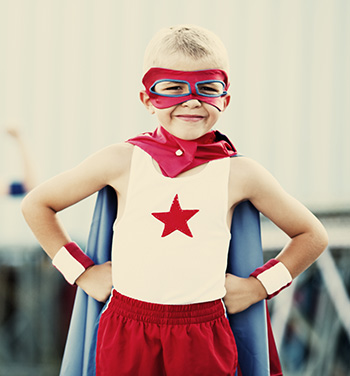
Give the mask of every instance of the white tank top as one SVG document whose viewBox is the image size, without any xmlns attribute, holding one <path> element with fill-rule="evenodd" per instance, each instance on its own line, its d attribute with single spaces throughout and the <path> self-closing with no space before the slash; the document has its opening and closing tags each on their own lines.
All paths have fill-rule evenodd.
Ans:
<svg viewBox="0 0 350 376">
<path fill-rule="evenodd" d="M 150 156 L 135 145 L 132 160 L 125 209 L 121 218 L 118 217 L 114 225 L 114 233 L 112 249 L 112 270 L 114 287 L 122 294 L 143 301 L 164 304 L 186 304 L 210 301 L 222 298 L 225 294 L 225 276 L 230 235 L 230 231 L 227 225 L 228 195 L 228 182 L 230 166 L 230 158 L 211 161 L 196 175 L 174 178 L 165 177 L 156 169 Z"/>
</svg>

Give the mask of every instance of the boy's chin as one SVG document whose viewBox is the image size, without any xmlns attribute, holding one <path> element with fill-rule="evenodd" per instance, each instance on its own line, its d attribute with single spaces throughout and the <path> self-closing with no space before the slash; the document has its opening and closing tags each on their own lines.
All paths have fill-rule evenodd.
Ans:
<svg viewBox="0 0 350 376">
<path fill-rule="evenodd" d="M 187 140 L 194 140 L 199 138 L 210 131 L 212 129 L 203 128 L 194 126 L 194 125 L 187 124 L 183 126 L 164 128 L 170 133 L 174 136 L 180 139 Z"/>
</svg>

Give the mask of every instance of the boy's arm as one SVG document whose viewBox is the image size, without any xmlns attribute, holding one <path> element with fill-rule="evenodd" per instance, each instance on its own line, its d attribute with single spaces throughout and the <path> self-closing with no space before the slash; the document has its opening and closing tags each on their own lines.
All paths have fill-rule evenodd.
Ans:
<svg viewBox="0 0 350 376">
<path fill-rule="evenodd" d="M 126 144 L 119 144 L 107 148 L 88 158 L 78 166 L 55 177 L 39 185 L 26 196 L 22 203 L 22 212 L 28 224 L 41 245 L 50 258 L 54 258 L 58 251 L 71 240 L 69 235 L 59 220 L 57 213 L 89 196 L 107 185 L 113 186 L 118 193 L 124 191 L 124 187 L 127 183 L 128 172 L 131 156 L 131 146 Z M 102 265 L 95 265 L 89 268 L 76 280 L 76 284 L 83 288 L 86 292 L 97 300 L 104 301 L 108 296 L 112 287 L 111 278 L 111 269 L 110 262 Z"/>
<path fill-rule="evenodd" d="M 310 266 L 319 256 L 327 246 L 328 238 L 325 229 L 315 216 L 297 200 L 285 192 L 271 174 L 258 164 L 247 158 L 234 158 L 232 161 L 230 183 L 231 190 L 230 195 L 231 202 L 238 202 L 249 199 L 256 208 L 273 222 L 290 237 L 290 241 L 276 257 L 288 270 L 293 279 Z M 252 304 L 267 297 L 266 291 L 261 283 L 254 277 L 243 279 L 228 274 L 226 281 L 227 295 L 224 300 L 230 313 L 237 312 L 246 308 Z"/>
</svg>

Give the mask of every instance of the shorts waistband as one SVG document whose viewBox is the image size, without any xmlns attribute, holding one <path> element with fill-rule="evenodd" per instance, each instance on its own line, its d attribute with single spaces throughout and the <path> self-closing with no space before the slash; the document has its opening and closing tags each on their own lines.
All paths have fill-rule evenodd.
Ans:
<svg viewBox="0 0 350 376">
<path fill-rule="evenodd" d="M 169 305 L 145 302 L 128 297 L 121 294 L 114 289 L 112 295 L 107 311 L 116 313 L 124 317 L 131 319 L 148 323 L 165 324 L 173 325 L 180 324 L 195 324 L 209 322 L 226 316 L 222 300 L 217 300 L 209 302 L 181 305 Z"/>
</svg>

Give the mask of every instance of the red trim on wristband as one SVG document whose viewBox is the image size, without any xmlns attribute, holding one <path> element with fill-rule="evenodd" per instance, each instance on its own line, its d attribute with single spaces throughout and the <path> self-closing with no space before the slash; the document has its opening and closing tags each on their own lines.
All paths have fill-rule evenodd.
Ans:
<svg viewBox="0 0 350 376">
<path fill-rule="evenodd" d="M 291 285 L 292 282 L 292 278 L 287 268 L 280 261 L 275 259 L 271 259 L 266 263 L 262 266 L 258 268 L 253 272 L 249 275 L 257 278 L 261 282 L 265 289 L 267 293 L 267 299 L 270 299 L 275 296 L 279 294 L 282 290 Z"/>
<path fill-rule="evenodd" d="M 94 263 L 81 249 L 75 242 L 71 242 L 64 245 L 64 246 L 71 256 L 76 260 L 86 269 L 91 266 L 95 264 Z"/>
<path fill-rule="evenodd" d="M 52 263 L 61 273 L 70 284 L 73 285 L 80 275 L 84 273 L 86 269 L 95 264 L 80 248 L 76 243 L 70 242 L 64 246 L 60 248 L 60 249 L 53 258 Z"/>
<path fill-rule="evenodd" d="M 269 269 L 273 266 L 279 263 L 279 261 L 275 259 L 270 259 L 270 260 L 260 267 L 259 267 L 253 272 L 249 275 L 254 277 L 256 277 L 255 278 L 260 274 Z"/>
</svg>

